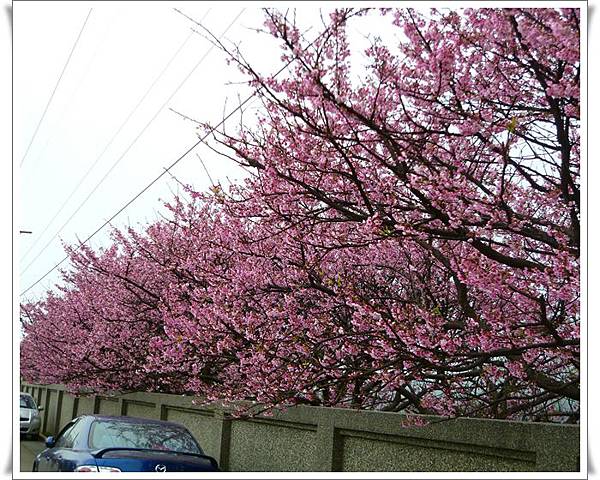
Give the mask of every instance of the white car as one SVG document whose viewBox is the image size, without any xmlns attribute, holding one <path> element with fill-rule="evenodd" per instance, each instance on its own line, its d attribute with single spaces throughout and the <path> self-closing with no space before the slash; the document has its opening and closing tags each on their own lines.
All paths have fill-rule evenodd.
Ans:
<svg viewBox="0 0 600 480">
<path fill-rule="evenodd" d="M 41 420 L 39 412 L 44 409 L 42 407 L 38 407 L 35 401 L 31 395 L 27 393 L 21 392 L 20 395 L 20 434 L 25 437 L 37 438 L 40 432 Z"/>
</svg>

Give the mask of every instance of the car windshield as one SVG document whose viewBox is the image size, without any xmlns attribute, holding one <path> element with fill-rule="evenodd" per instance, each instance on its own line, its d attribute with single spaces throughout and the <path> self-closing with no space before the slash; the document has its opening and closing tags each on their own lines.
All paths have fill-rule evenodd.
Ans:
<svg viewBox="0 0 600 480">
<path fill-rule="evenodd" d="M 115 447 L 128 448 L 141 448 L 202 454 L 196 442 L 189 432 L 183 428 L 173 425 L 153 423 L 132 422 L 116 420 L 95 420 L 91 426 L 89 436 L 89 444 L 91 449 L 99 449 Z"/>
<path fill-rule="evenodd" d="M 31 397 L 27 395 L 21 395 L 20 398 L 20 407 L 22 408 L 35 409 L 36 407 L 32 397 Z"/>
</svg>

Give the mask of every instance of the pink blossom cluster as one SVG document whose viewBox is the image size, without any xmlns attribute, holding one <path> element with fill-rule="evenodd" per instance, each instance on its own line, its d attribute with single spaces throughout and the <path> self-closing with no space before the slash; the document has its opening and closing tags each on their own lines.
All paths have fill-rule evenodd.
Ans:
<svg viewBox="0 0 600 480">
<path fill-rule="evenodd" d="M 21 374 L 30 381 L 67 384 L 73 390 L 159 391 L 195 394 L 209 401 L 253 401 L 267 409 L 303 404 L 392 410 L 411 413 L 577 421 L 579 394 L 579 207 L 579 11 L 575 9 L 475 9 L 421 13 L 408 9 L 387 11 L 337 9 L 319 37 L 309 44 L 290 15 L 267 10 L 267 29 L 282 46 L 282 61 L 294 60 L 282 77 L 262 76 L 236 52 L 226 52 L 255 87 L 264 107 L 256 126 L 214 133 L 215 150 L 249 168 L 253 175 L 226 191 L 217 186 L 208 194 L 191 190 L 167 204 L 169 215 L 140 232 L 114 230 L 111 247 L 95 251 L 85 246 L 69 249 L 72 268 L 64 274 L 65 285 L 38 303 L 22 305 L 24 336 L 21 346 Z M 391 23 L 398 29 L 397 46 L 375 39 L 363 54 L 369 63 L 360 73 L 351 67 L 347 28 L 366 15 Z"/>
</svg>

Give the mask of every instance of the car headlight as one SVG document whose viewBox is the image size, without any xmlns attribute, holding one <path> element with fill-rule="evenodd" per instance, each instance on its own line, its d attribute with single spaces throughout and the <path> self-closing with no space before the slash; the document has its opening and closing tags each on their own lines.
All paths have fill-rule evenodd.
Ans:
<svg viewBox="0 0 600 480">
<path fill-rule="evenodd" d="M 82 465 L 74 469 L 75 472 L 121 472 L 120 468 L 109 466 L 100 466 L 100 467 L 93 465 Z"/>
<path fill-rule="evenodd" d="M 121 472 L 121 470 L 119 468 L 110 466 L 99 466 L 98 469 L 98 471 L 103 472 Z"/>
</svg>

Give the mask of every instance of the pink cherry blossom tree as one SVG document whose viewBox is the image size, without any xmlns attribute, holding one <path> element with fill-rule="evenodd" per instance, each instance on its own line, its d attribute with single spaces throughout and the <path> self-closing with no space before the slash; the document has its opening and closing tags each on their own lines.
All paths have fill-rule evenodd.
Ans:
<svg viewBox="0 0 600 480">
<path fill-rule="evenodd" d="M 291 15 L 266 10 L 266 27 L 283 48 L 282 62 L 290 62 L 291 71 L 280 77 L 260 75 L 238 51 L 219 45 L 249 78 L 264 106 L 255 127 L 214 134 L 214 149 L 251 170 L 251 178 L 225 192 L 217 185 L 209 195 L 189 190 L 190 200 L 176 198 L 169 206 L 169 216 L 142 231 L 113 232 L 114 246 L 97 254 L 87 248 L 70 251 L 74 270 L 64 275 L 68 286 L 39 304 L 22 306 L 27 318 L 21 352 L 24 377 L 102 390 L 137 389 L 195 393 L 209 400 L 254 400 L 271 409 L 300 403 L 438 414 L 577 421 L 579 393 L 579 70 L 579 14 L 577 9 L 474 9 L 423 14 L 409 10 L 335 10 L 315 41 L 305 41 Z M 355 71 L 346 30 L 365 14 L 393 24 L 400 34 L 397 46 L 375 39 L 364 53 L 367 68 Z M 57 359 L 52 366 L 40 352 Z"/>
</svg>

